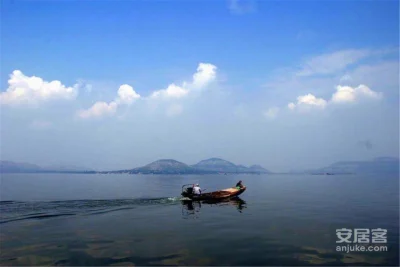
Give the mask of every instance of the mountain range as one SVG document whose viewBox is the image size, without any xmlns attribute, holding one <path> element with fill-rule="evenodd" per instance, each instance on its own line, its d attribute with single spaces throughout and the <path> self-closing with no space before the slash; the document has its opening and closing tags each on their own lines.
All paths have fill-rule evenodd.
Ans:
<svg viewBox="0 0 400 267">
<path fill-rule="evenodd" d="M 319 169 L 307 171 L 307 173 L 316 174 L 368 174 L 372 174 L 399 173 L 399 168 L 400 162 L 398 158 L 392 157 L 379 157 L 369 161 L 340 161 Z"/>
<path fill-rule="evenodd" d="M 191 165 L 186 164 L 172 159 L 164 159 L 158 160 L 144 166 L 130 169 L 107 171 L 95 171 L 81 167 L 71 166 L 54 166 L 42 167 L 37 165 L 26 163 L 18 163 L 10 161 L 0 161 L 0 173 L 118 173 L 141 174 L 235 174 L 271 174 L 272 172 L 259 165 L 253 165 L 248 167 L 241 165 L 237 165 L 231 162 L 218 158 L 210 158 Z M 392 157 L 382 157 L 367 161 L 342 161 L 334 163 L 326 167 L 310 170 L 289 172 L 295 174 L 313 174 L 317 175 L 324 174 L 372 174 L 399 173 L 399 159 Z"/>
<path fill-rule="evenodd" d="M 17 163 L 9 161 L 0 161 L 0 173 L 37 173 L 54 172 L 61 173 L 59 172 L 68 173 L 118 173 L 141 174 L 205 174 L 228 173 L 246 173 L 251 174 L 272 173 L 259 165 L 253 165 L 249 167 L 241 165 L 236 165 L 231 162 L 217 158 L 212 158 L 200 161 L 198 164 L 190 165 L 171 159 L 163 159 L 155 161 L 147 165 L 140 167 L 131 169 L 108 171 L 96 171 L 85 169 L 81 167 L 62 167 L 64 166 L 42 167 L 37 165 L 25 163 Z"/>
<path fill-rule="evenodd" d="M 249 167 L 246 167 L 242 165 L 235 165 L 234 163 L 218 158 L 211 158 L 209 159 L 200 161 L 199 163 L 192 165 L 188 165 L 184 163 L 171 159 L 163 159 L 155 161 L 145 166 L 132 169 L 104 172 L 102 173 L 115 173 L 146 174 L 204 174 L 227 173 L 246 173 L 250 174 L 271 173 L 271 172 L 258 165 L 254 165 Z"/>
</svg>

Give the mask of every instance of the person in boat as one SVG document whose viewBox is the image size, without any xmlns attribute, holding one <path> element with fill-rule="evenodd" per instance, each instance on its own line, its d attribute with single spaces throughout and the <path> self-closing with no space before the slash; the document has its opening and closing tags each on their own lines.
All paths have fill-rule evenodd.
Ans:
<svg viewBox="0 0 400 267">
<path fill-rule="evenodd" d="M 197 195 L 201 195 L 201 187 L 200 189 L 199 184 L 195 184 L 193 187 L 193 194 Z"/>
<path fill-rule="evenodd" d="M 236 188 L 241 189 L 243 188 L 242 181 L 241 180 L 236 184 Z"/>
</svg>

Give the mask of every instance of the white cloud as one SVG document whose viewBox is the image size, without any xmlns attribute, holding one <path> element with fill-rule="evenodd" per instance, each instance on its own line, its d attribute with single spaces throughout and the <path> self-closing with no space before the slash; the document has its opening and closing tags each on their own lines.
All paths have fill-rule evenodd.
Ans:
<svg viewBox="0 0 400 267">
<path fill-rule="evenodd" d="M 216 72 L 217 68 L 215 65 L 208 63 L 199 63 L 196 72 L 192 77 L 192 81 L 188 82 L 183 82 L 181 86 L 174 83 L 170 84 L 166 89 L 159 90 L 152 93 L 149 97 L 149 99 L 156 99 L 173 100 L 180 99 L 186 97 L 192 93 L 200 92 L 216 79 Z M 182 113 L 183 109 L 182 105 L 174 104 L 176 105 L 169 106 L 166 110 L 166 116 L 174 116 Z"/>
<path fill-rule="evenodd" d="M 180 86 L 173 83 L 169 85 L 166 89 L 159 90 L 154 92 L 150 95 L 150 98 L 163 98 L 167 99 L 176 98 L 181 98 L 186 96 L 193 90 L 197 90 L 204 89 L 205 87 L 216 79 L 216 74 L 217 66 L 207 63 L 199 63 L 196 73 L 193 76 L 193 80 L 190 82 L 185 82 Z"/>
<path fill-rule="evenodd" d="M 176 104 L 172 105 L 167 109 L 167 116 L 171 116 L 170 117 L 178 115 L 182 113 L 183 109 L 182 105 Z"/>
<path fill-rule="evenodd" d="M 288 108 L 292 110 L 302 107 L 310 107 L 315 106 L 313 107 L 325 108 L 329 104 L 333 104 L 354 102 L 359 99 L 363 98 L 376 99 L 381 99 L 383 95 L 379 92 L 375 92 L 365 85 L 360 85 L 356 87 L 338 85 L 336 88 L 336 92 L 332 95 L 331 101 L 327 101 L 321 98 L 318 98 L 311 94 L 304 95 L 297 98 L 297 102 L 296 104 L 292 102 L 288 104 Z"/>
<path fill-rule="evenodd" d="M 214 65 L 207 63 L 200 63 L 197 69 L 197 71 L 193 76 L 193 82 L 192 84 L 194 88 L 203 88 L 211 82 L 215 80 L 216 76 L 216 71 L 217 67 Z"/>
<path fill-rule="evenodd" d="M 326 107 L 327 103 L 327 101 L 321 98 L 318 98 L 311 94 L 306 94 L 308 95 L 305 95 L 297 97 L 297 104 L 291 103 L 288 104 L 288 108 L 294 110 L 292 109 L 299 108 L 308 108 L 313 107 L 322 108 L 322 109 Z"/>
<path fill-rule="evenodd" d="M 173 83 L 169 85 L 166 89 L 156 91 L 149 95 L 149 99 L 156 99 L 160 98 L 165 99 L 176 99 L 184 97 L 194 90 L 204 89 L 208 84 L 215 80 L 216 76 L 216 66 L 208 63 L 200 63 L 197 68 L 197 72 L 193 75 L 193 79 L 190 83 L 184 82 L 182 86 L 179 86 Z M 130 104 L 142 97 L 133 89 L 133 87 L 127 84 L 124 84 L 119 87 L 115 100 L 110 103 L 102 102 L 97 102 L 90 108 L 86 110 L 82 110 L 78 111 L 78 116 L 82 118 L 100 117 L 106 115 L 114 114 L 116 111 L 118 106 L 124 104 Z M 166 112 L 168 116 L 174 116 L 179 114 L 183 111 L 183 107 L 179 105 L 173 105 L 168 108 Z"/>
<path fill-rule="evenodd" d="M 138 93 L 136 93 L 132 86 L 127 84 L 123 84 L 118 88 L 117 96 L 113 102 L 107 103 L 102 101 L 96 102 L 93 106 L 88 109 L 78 111 L 78 116 L 83 119 L 85 119 L 97 117 L 97 118 L 108 115 L 112 115 L 116 113 L 117 107 L 124 104 L 130 104 L 132 103 L 141 97 Z"/>
<path fill-rule="evenodd" d="M 319 74 L 331 74 L 344 69 L 350 65 L 354 64 L 362 59 L 370 56 L 372 52 L 366 49 L 350 49 L 346 50 L 342 50 L 331 53 L 323 54 L 312 58 L 306 61 L 303 65 L 300 71 L 297 72 L 297 76 L 309 76 Z"/>
<path fill-rule="evenodd" d="M 189 91 L 188 90 L 178 86 L 174 84 L 170 84 L 167 89 L 159 90 L 152 93 L 151 97 L 154 98 L 162 97 L 167 98 L 180 98 L 187 95 Z"/>
<path fill-rule="evenodd" d="M 265 113 L 264 111 L 264 116 L 269 119 L 273 119 L 276 118 L 277 114 L 278 116 L 279 108 L 277 107 L 271 107 L 273 108 L 269 108 Z"/>
<path fill-rule="evenodd" d="M 349 86 L 343 86 L 339 85 L 336 87 L 337 91 L 333 94 L 331 102 L 335 103 L 354 102 L 358 99 L 363 97 L 368 98 L 375 99 L 379 99 L 382 97 L 382 93 L 376 92 L 372 90 L 368 87 L 364 85 L 358 85 L 360 86 L 354 88 Z"/>
<path fill-rule="evenodd" d="M 272 74 L 270 79 L 265 85 L 268 89 L 265 93 L 266 97 L 289 103 L 285 106 L 290 110 L 309 110 L 313 107 L 325 108 L 340 103 L 360 102 L 363 99 L 380 99 L 384 95 L 388 98 L 398 98 L 398 92 L 399 82 L 398 78 L 399 68 L 399 61 L 393 57 L 399 49 L 382 49 L 378 50 L 366 49 L 347 49 L 316 56 L 304 62 L 303 67 L 300 72 L 290 67 L 280 68 Z M 295 88 L 298 97 L 296 101 L 290 101 Z M 379 88 L 379 92 L 374 91 L 369 88 Z M 331 88 L 336 88 L 330 94 Z M 323 96 L 322 98 L 315 97 L 316 95 Z M 317 75 L 319 74 L 330 74 L 328 75 Z"/>
<path fill-rule="evenodd" d="M 81 110 L 78 112 L 78 116 L 84 119 L 96 117 L 101 117 L 107 115 L 112 115 L 116 112 L 118 104 L 114 101 L 109 103 L 103 102 L 96 102 L 93 106 L 86 110 Z"/>
<path fill-rule="evenodd" d="M 366 84 L 371 87 L 376 88 L 381 88 L 382 91 L 395 89 L 398 92 L 398 82 L 399 64 L 398 59 L 392 58 L 382 60 L 382 56 L 390 55 L 392 50 L 388 49 L 373 50 L 367 49 L 347 49 L 315 56 L 301 63 L 302 67 L 300 70 L 293 67 L 283 67 L 278 69 L 273 72 L 269 81 L 265 83 L 265 87 L 270 88 L 272 93 L 276 95 L 287 95 L 292 93 L 294 88 L 299 92 L 298 95 L 303 95 L 308 93 L 310 88 L 313 88 L 313 93 L 323 95 L 334 86 L 345 83 L 347 85 L 356 86 L 360 84 Z M 362 59 L 368 60 L 368 63 L 364 63 L 360 64 Z M 328 75 L 317 75 L 319 74 L 330 74 Z"/>
<path fill-rule="evenodd" d="M 134 102 L 136 100 L 140 98 L 140 94 L 136 93 L 132 86 L 125 84 L 123 85 L 121 85 L 118 90 L 118 97 L 115 101 L 119 104 L 130 104 Z"/>
<path fill-rule="evenodd" d="M 56 80 L 48 82 L 39 77 L 33 76 L 29 77 L 24 75 L 20 70 L 14 70 L 8 81 L 9 86 L 6 92 L 0 92 L 0 103 L 3 104 L 15 105 L 20 104 L 38 104 L 39 102 L 60 99 L 68 100 L 76 97 L 78 93 L 79 83 L 71 87 L 67 87 L 60 82 Z"/>
</svg>

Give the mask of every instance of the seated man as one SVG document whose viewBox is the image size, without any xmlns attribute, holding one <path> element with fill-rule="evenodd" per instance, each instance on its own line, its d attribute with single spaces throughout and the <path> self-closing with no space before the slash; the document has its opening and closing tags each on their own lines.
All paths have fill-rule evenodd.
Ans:
<svg viewBox="0 0 400 267">
<path fill-rule="evenodd" d="M 193 194 L 198 195 L 202 194 L 201 193 L 201 187 L 200 189 L 199 184 L 195 184 L 193 188 Z"/>
<path fill-rule="evenodd" d="M 242 181 L 240 180 L 236 185 L 237 188 L 239 189 L 243 188 Z"/>
</svg>

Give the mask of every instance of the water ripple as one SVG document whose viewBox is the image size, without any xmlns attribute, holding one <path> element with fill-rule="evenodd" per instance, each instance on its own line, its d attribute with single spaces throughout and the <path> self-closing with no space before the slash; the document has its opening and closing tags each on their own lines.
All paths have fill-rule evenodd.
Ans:
<svg viewBox="0 0 400 267">
<path fill-rule="evenodd" d="M 180 203 L 180 197 L 165 197 L 163 198 L 148 198 L 126 199 L 80 200 L 50 201 L 32 201 L 28 202 L 6 201 L 0 201 L 0 224 L 15 221 L 34 219 L 44 219 L 64 216 L 85 215 L 92 215 L 106 213 L 121 210 L 133 209 L 139 206 L 152 205 L 171 205 Z"/>
</svg>

